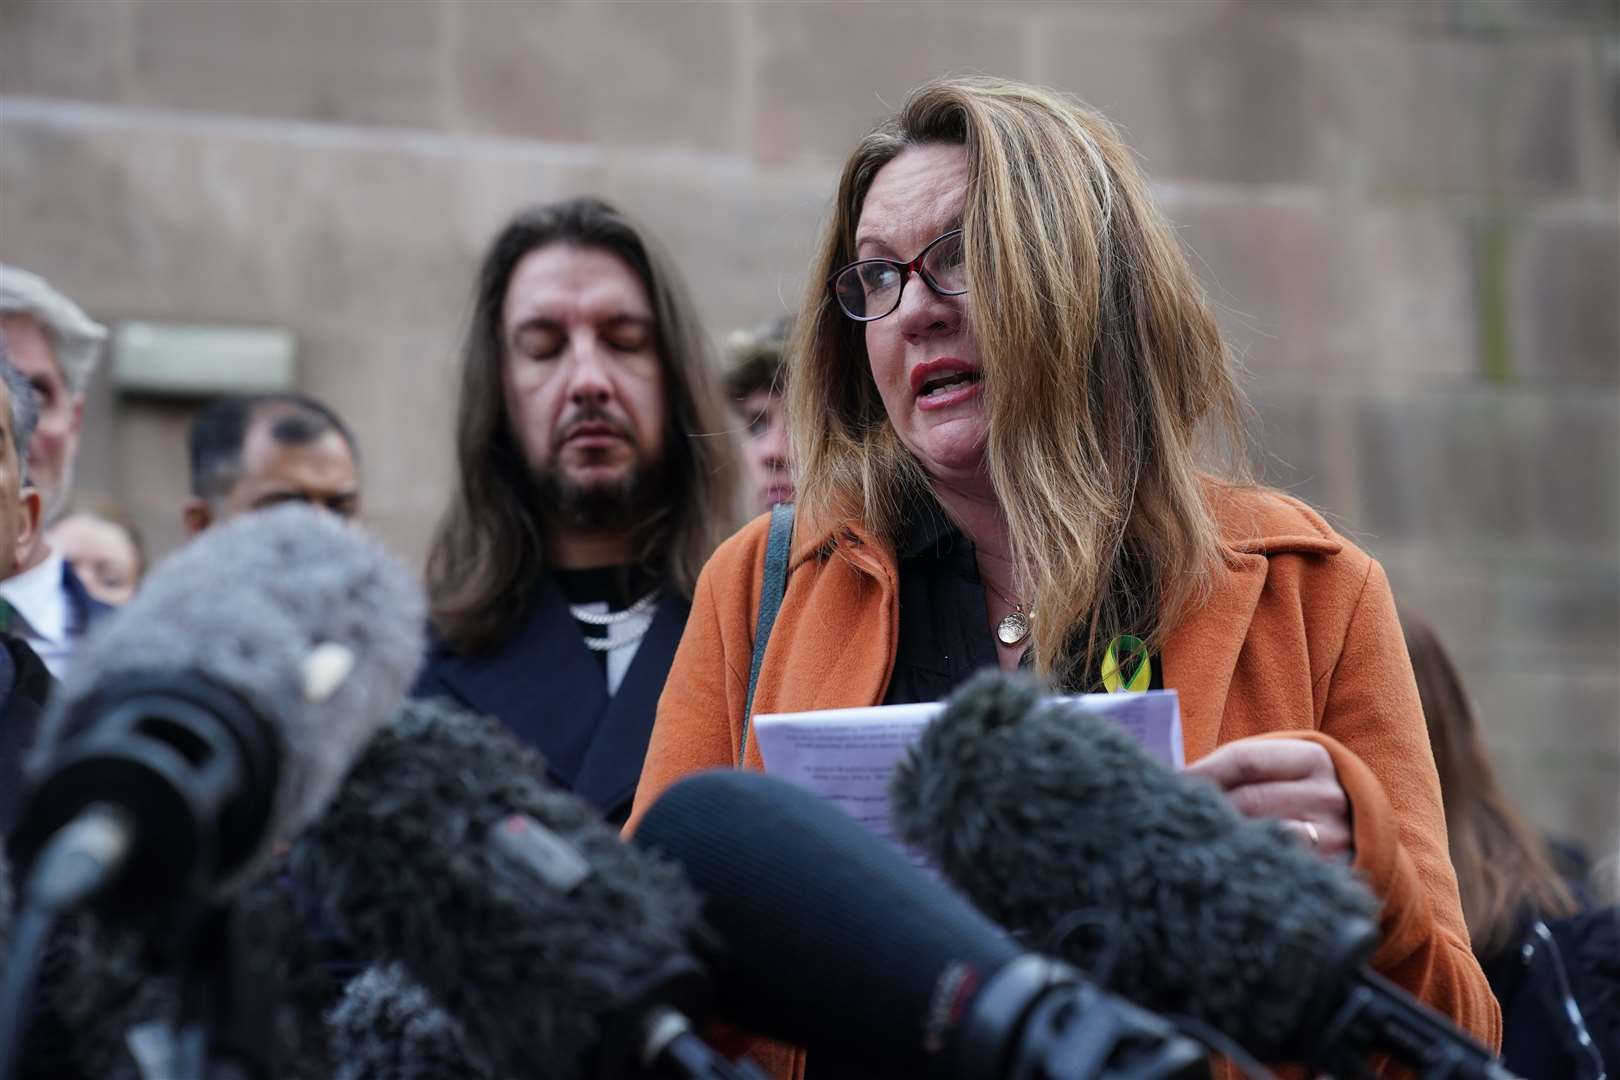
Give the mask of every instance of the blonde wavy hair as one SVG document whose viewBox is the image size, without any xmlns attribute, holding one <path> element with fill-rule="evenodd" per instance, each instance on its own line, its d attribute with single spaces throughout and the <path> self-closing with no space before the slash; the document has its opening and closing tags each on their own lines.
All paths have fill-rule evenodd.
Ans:
<svg viewBox="0 0 1620 1080">
<path fill-rule="evenodd" d="M 1228 451 L 1227 476 L 1240 481 L 1245 403 L 1203 289 L 1116 129 L 1098 112 L 1058 92 L 1002 79 L 973 77 L 936 80 L 914 91 L 900 111 L 863 138 L 844 168 L 832 215 L 821 240 L 794 346 L 788 405 L 801 511 L 807 518 L 856 519 L 878 534 L 898 539 L 906 502 L 928 491 L 926 474 L 890 425 L 868 363 L 862 326 L 843 316 L 823 282 L 855 257 L 855 233 L 866 194 L 879 169 L 912 146 L 961 144 L 969 162 L 964 228 L 970 317 L 982 360 L 988 471 L 1010 527 L 1017 590 L 1036 607 L 1032 644 L 1037 669 L 1072 689 L 1092 689 L 1103 648 L 1118 634 L 1133 634 L 1155 651 L 1180 613 L 1206 597 L 1224 549 L 1205 494 L 1200 451 L 1216 445 Z"/>
</svg>

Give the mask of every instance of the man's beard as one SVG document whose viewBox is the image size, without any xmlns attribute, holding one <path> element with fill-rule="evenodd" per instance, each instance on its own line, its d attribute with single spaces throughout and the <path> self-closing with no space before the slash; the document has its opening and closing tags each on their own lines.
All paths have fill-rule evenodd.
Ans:
<svg viewBox="0 0 1620 1080">
<path fill-rule="evenodd" d="M 650 464 L 638 459 L 618 477 L 581 482 L 571 477 L 554 458 L 537 472 L 534 478 L 542 514 L 556 527 L 583 533 L 639 533 L 667 506 L 670 489 L 668 471 L 661 461 Z"/>
</svg>

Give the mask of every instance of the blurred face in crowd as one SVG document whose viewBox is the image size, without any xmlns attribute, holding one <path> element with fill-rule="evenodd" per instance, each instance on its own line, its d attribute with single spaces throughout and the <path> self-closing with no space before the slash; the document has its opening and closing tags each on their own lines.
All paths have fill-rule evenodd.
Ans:
<svg viewBox="0 0 1620 1080">
<path fill-rule="evenodd" d="M 67 515 L 47 530 L 46 539 L 52 550 L 60 553 L 68 561 L 91 595 L 105 603 L 116 606 L 127 602 L 134 594 L 140 574 L 140 555 L 125 528 L 94 514 L 81 512 Z"/>
<path fill-rule="evenodd" d="M 0 332 L 4 333 L 8 353 L 13 364 L 33 386 L 39 406 L 39 420 L 30 444 L 30 476 L 44 499 L 47 519 L 65 502 L 70 486 L 81 428 L 84 396 L 71 393 L 59 367 L 51 343 L 42 326 L 30 315 L 9 313 L 0 316 Z"/>
<path fill-rule="evenodd" d="M 786 402 L 781 395 L 762 389 L 748 394 L 736 406 L 747 426 L 744 454 L 748 470 L 750 486 L 758 511 L 769 510 L 773 504 L 793 501 L 794 489 L 790 474 L 786 425 Z"/>
<path fill-rule="evenodd" d="M 940 296 L 914 272 L 906 281 L 897 310 L 864 326 L 871 372 L 898 437 L 934 478 L 948 484 L 982 485 L 987 428 L 981 397 L 979 352 L 968 314 L 971 295 Z M 944 232 L 961 227 L 967 188 L 967 157 L 960 145 L 930 144 L 906 149 L 877 172 L 864 201 L 856 233 L 856 258 L 883 258 L 908 263 Z"/>
<path fill-rule="evenodd" d="M 614 526 L 646 496 L 664 456 L 665 389 L 652 304 L 639 278 L 623 260 L 609 251 L 556 244 L 531 252 L 516 265 L 508 287 L 503 310 L 503 386 L 508 419 L 548 506 L 583 528 Z"/>
<path fill-rule="evenodd" d="M 33 542 L 40 518 L 41 500 L 35 489 L 22 483 L 21 468 L 13 443 L 11 406 L 9 389 L 0 381 L 0 580 L 16 573 L 21 558 Z"/>
<path fill-rule="evenodd" d="M 212 524 L 245 513 L 288 502 L 308 503 L 348 519 L 358 514 L 360 498 L 357 462 L 348 443 L 338 431 L 329 427 L 307 442 L 285 441 L 275 434 L 276 422 L 289 416 L 289 410 L 272 408 L 255 415 L 244 438 L 239 479 L 223 497 L 211 501 L 193 497 L 184 511 L 188 530 L 194 535 Z"/>
</svg>

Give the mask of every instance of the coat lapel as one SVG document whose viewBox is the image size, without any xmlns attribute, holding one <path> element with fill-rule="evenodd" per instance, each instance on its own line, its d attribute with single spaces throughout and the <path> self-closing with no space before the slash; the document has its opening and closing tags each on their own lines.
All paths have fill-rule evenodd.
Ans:
<svg viewBox="0 0 1620 1080">
<path fill-rule="evenodd" d="M 690 602 L 667 588 L 652 621 L 616 693 L 608 703 L 573 782 L 574 791 L 611 818 L 628 810 L 628 803 L 639 780 L 661 692 L 690 611 Z"/>
<path fill-rule="evenodd" d="M 1165 687 L 1179 691 L 1185 757 L 1189 763 L 1210 753 L 1217 745 L 1231 681 L 1268 575 L 1268 560 L 1264 555 L 1232 550 L 1208 601 L 1183 619 L 1166 641 L 1162 651 Z"/>
<path fill-rule="evenodd" d="M 560 592 L 548 578 L 541 583 L 528 619 L 516 636 L 491 654 L 468 657 L 455 656 L 444 662 L 440 677 L 465 703 L 478 712 L 498 717 L 514 735 L 543 754 L 556 783 L 573 788 L 593 732 L 609 701 L 600 668 L 588 650 Z"/>
<path fill-rule="evenodd" d="M 838 653 L 826 671 L 818 674 L 811 708 L 817 710 L 858 706 L 882 701 L 893 672 L 899 636 L 898 579 L 892 549 L 866 538 L 852 536 L 844 538 L 850 549 L 830 556 L 819 572 L 838 574 L 843 586 L 858 596 L 869 589 L 878 591 L 877 605 L 869 607 L 857 601 L 849 606 L 863 613 L 859 623 L 846 620 Z M 874 649 L 873 642 L 887 642 L 887 650 Z"/>
</svg>

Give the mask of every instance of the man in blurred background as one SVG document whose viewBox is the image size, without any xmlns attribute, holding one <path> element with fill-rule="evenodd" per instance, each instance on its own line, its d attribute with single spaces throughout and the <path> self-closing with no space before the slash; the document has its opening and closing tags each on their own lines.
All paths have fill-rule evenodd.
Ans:
<svg viewBox="0 0 1620 1080">
<path fill-rule="evenodd" d="M 736 527 L 737 464 L 723 397 L 686 285 L 660 247 L 617 210 L 586 197 L 536 208 L 511 221 L 485 255 L 466 345 L 457 425 L 458 485 L 433 546 L 427 571 L 435 634 L 417 694 L 446 697 L 496 718 L 543 753 L 555 779 L 617 822 L 628 814 L 664 680 L 684 627 L 697 574 L 718 542 Z"/>
<path fill-rule="evenodd" d="M 208 405 L 193 419 L 188 436 L 191 493 L 182 510 L 187 535 L 195 536 L 214 524 L 246 512 L 290 501 L 310 503 L 347 519 L 356 516 L 360 502 L 359 451 L 350 429 L 333 410 L 313 398 L 291 393 L 227 396 Z"/>
<path fill-rule="evenodd" d="M 787 432 L 785 388 L 785 349 L 792 330 L 792 317 L 785 315 L 753 331 L 737 331 L 728 344 L 732 366 L 726 375 L 726 389 L 736 413 L 745 424 L 743 454 L 747 469 L 752 512 L 767 512 L 774 504 L 794 501 Z"/>
<path fill-rule="evenodd" d="M 41 497 L 27 481 L 29 445 L 38 416 L 29 381 L 7 360 L 4 343 L 0 340 L 0 576 L 10 576 L 16 569 L 19 553 L 32 544 L 40 524 Z M 12 610 L 0 599 L 0 835 L 8 832 L 13 822 L 16 799 L 21 787 L 21 763 L 24 751 L 32 742 L 39 717 L 54 683 L 49 671 L 24 639 L 12 631 Z"/>
<path fill-rule="evenodd" d="M 42 522 L 49 525 L 68 500 L 79 443 L 86 393 L 101 354 L 107 331 L 37 275 L 0 263 L 0 330 L 13 366 L 30 382 L 38 408 L 38 419 L 29 446 L 30 476 L 43 502 Z M 13 571 L 0 584 L 0 596 L 11 606 L 13 632 L 23 637 L 58 678 L 64 673 L 79 640 L 107 607 L 90 595 L 65 559 L 45 543 L 42 530 L 36 530 Z"/>
</svg>

